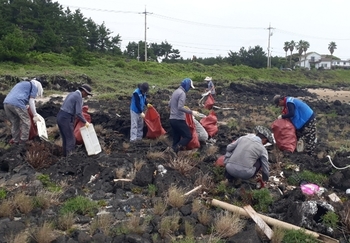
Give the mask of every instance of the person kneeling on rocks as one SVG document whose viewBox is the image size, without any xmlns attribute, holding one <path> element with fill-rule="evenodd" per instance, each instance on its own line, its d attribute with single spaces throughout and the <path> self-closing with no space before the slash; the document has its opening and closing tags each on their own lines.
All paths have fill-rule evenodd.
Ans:
<svg viewBox="0 0 350 243">
<path fill-rule="evenodd" d="M 234 179 L 239 179 L 248 180 L 255 176 L 261 168 L 262 173 L 262 177 L 263 181 L 268 181 L 269 175 L 268 153 L 264 145 L 268 143 L 274 144 L 274 142 L 271 131 L 267 128 L 262 126 L 255 126 L 256 134 L 250 134 L 243 136 L 239 138 L 235 141 L 227 146 L 226 151 L 224 162 L 225 166 L 225 176 L 229 182 L 233 182 Z"/>
</svg>

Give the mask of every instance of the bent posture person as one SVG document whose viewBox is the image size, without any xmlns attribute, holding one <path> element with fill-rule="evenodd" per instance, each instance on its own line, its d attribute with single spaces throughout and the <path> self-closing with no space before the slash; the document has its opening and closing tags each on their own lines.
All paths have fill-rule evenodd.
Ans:
<svg viewBox="0 0 350 243">
<path fill-rule="evenodd" d="M 4 100 L 4 108 L 6 115 L 9 120 L 11 124 L 11 129 L 12 139 L 10 140 L 10 144 L 22 144 L 26 142 L 29 138 L 29 134 L 31 125 L 30 117 L 26 105 L 30 104 L 29 105 L 30 109 L 33 115 L 33 121 L 38 123 L 39 119 L 35 105 L 35 97 L 43 95 L 43 89 L 41 83 L 34 79 L 30 81 L 22 81 L 16 84 L 11 90 Z"/>
<path fill-rule="evenodd" d="M 305 151 L 310 155 L 314 155 L 314 151 L 316 144 L 316 116 L 314 111 L 304 102 L 299 99 L 292 97 L 285 97 L 280 95 L 276 95 L 273 99 L 274 105 L 283 107 L 282 115 L 279 116 L 278 119 L 290 119 L 296 130 L 298 139 L 302 139 L 305 144 Z"/>
<path fill-rule="evenodd" d="M 274 142 L 271 132 L 268 128 L 262 126 L 258 126 L 254 129 L 256 130 L 256 134 L 250 134 L 243 136 L 239 138 L 235 141 L 227 146 L 226 151 L 224 162 L 225 166 L 225 176 L 230 183 L 235 179 L 240 179 L 247 180 L 255 176 L 261 168 L 262 174 L 262 179 L 268 182 L 269 175 L 268 152 L 264 146 L 267 142 L 272 143 Z"/>
<path fill-rule="evenodd" d="M 174 91 L 172 95 L 169 103 L 170 109 L 170 115 L 169 119 L 173 134 L 173 138 L 172 149 L 176 154 L 181 148 L 186 146 L 192 139 L 192 135 L 190 129 L 185 120 L 185 113 L 191 114 L 198 117 L 198 112 L 191 110 L 185 107 L 186 97 L 186 93 L 192 88 L 194 89 L 193 83 L 191 79 L 185 78 L 181 83 L 179 88 Z"/>
<path fill-rule="evenodd" d="M 134 90 L 131 100 L 130 111 L 131 120 L 130 135 L 130 142 L 134 142 L 143 138 L 144 118 L 145 117 L 144 110 L 146 105 L 147 107 L 148 103 L 146 97 L 147 94 L 149 90 L 149 84 L 147 83 L 143 83 L 138 85 L 138 88 Z"/>
<path fill-rule="evenodd" d="M 74 92 L 69 93 L 63 103 L 57 116 L 57 122 L 60 132 L 62 140 L 63 154 L 65 156 L 69 156 L 75 149 L 76 143 L 74 133 L 74 121 L 76 117 L 87 126 L 88 128 L 89 124 L 84 117 L 82 113 L 83 102 L 83 98 L 87 97 L 88 95 L 92 95 L 91 91 L 92 91 L 91 87 L 87 84 L 83 84 Z"/>
</svg>

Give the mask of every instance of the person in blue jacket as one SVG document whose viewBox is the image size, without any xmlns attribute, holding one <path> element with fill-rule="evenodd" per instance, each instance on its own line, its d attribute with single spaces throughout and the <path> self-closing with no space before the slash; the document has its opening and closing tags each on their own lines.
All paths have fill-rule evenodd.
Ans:
<svg viewBox="0 0 350 243">
<path fill-rule="evenodd" d="M 145 107 L 150 105 L 147 101 L 146 96 L 149 90 L 149 85 L 146 81 L 145 83 L 140 84 L 137 86 L 139 87 L 134 90 L 131 100 L 130 111 L 131 118 L 130 137 L 130 142 L 134 142 L 142 140 L 143 136 L 144 121 L 145 113 L 144 114 Z"/>
<path fill-rule="evenodd" d="M 69 156 L 74 152 L 75 148 L 76 142 L 74 134 L 74 121 L 76 117 L 88 127 L 90 122 L 87 122 L 82 113 L 83 102 L 83 98 L 87 97 L 88 95 L 92 95 L 91 91 L 92 91 L 91 87 L 87 84 L 83 84 L 74 92 L 69 93 L 65 99 L 63 103 L 57 116 L 57 122 L 61 136 L 62 140 L 63 154 L 65 157 Z"/>
<path fill-rule="evenodd" d="M 279 106 L 283 107 L 283 114 L 278 116 L 278 119 L 290 119 L 296 130 L 298 139 L 303 139 L 305 146 L 305 151 L 310 155 L 314 155 L 314 151 L 316 144 L 317 139 L 316 134 L 316 115 L 314 111 L 304 102 L 299 99 L 292 97 L 286 96 L 276 95 L 273 99 L 274 104 L 278 107 Z"/>
</svg>

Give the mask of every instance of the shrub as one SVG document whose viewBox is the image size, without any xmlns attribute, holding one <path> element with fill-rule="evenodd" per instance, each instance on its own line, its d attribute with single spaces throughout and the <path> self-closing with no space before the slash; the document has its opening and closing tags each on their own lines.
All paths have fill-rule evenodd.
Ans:
<svg viewBox="0 0 350 243">
<path fill-rule="evenodd" d="M 199 158 L 192 158 L 194 157 L 187 155 L 189 154 L 178 154 L 178 156 L 176 158 L 172 159 L 171 158 L 167 164 L 167 166 L 176 170 L 180 172 L 181 174 L 186 176 L 189 175 L 193 168 L 200 162 Z"/>
<path fill-rule="evenodd" d="M 179 227 L 179 222 L 180 216 L 178 215 L 174 215 L 170 216 L 166 216 L 162 218 L 160 223 L 158 232 L 159 232 L 162 238 L 175 232 Z"/>
<path fill-rule="evenodd" d="M 9 234 L 11 235 L 5 237 L 6 242 L 13 243 L 23 243 L 28 242 L 28 234 L 25 232 L 21 232 L 15 235 L 13 234 Z"/>
<path fill-rule="evenodd" d="M 34 208 L 34 204 L 32 199 L 30 196 L 26 195 L 23 193 L 19 193 L 14 196 L 13 201 L 14 207 L 20 211 L 22 213 L 26 214 L 30 212 Z"/>
<path fill-rule="evenodd" d="M 13 215 L 13 206 L 11 201 L 9 200 L 5 200 L 0 203 L 0 218 L 3 217 L 12 217 Z"/>
<path fill-rule="evenodd" d="M 284 237 L 285 233 L 285 232 L 282 228 L 276 227 L 274 227 L 273 230 L 273 234 L 271 239 L 271 243 L 281 243 Z"/>
<path fill-rule="evenodd" d="M 155 197 L 156 191 L 157 191 L 157 187 L 153 184 L 148 184 L 148 193 L 151 197 Z"/>
<path fill-rule="evenodd" d="M 113 219 L 112 215 L 108 214 L 104 214 L 96 216 L 91 223 L 90 229 L 90 233 L 92 236 L 97 229 L 98 229 L 102 231 L 105 235 L 108 235 L 111 223 L 112 223 Z"/>
<path fill-rule="evenodd" d="M 159 199 L 161 200 L 157 200 L 154 204 L 153 211 L 154 214 L 158 215 L 162 215 L 165 211 L 167 207 L 167 203 L 162 199 Z"/>
<path fill-rule="evenodd" d="M 30 235 L 33 240 L 38 243 L 49 243 L 56 239 L 56 237 L 54 233 L 54 231 L 51 224 L 47 222 L 44 222 L 42 226 L 37 228 L 33 229 Z"/>
<path fill-rule="evenodd" d="M 61 188 L 51 181 L 49 175 L 41 174 L 42 175 L 38 175 L 37 178 L 42 183 L 44 187 L 48 189 L 49 191 L 53 192 L 57 192 L 61 190 Z"/>
<path fill-rule="evenodd" d="M 6 198 L 7 192 L 5 189 L 1 188 L 0 189 L 0 200 L 5 199 Z"/>
<path fill-rule="evenodd" d="M 151 219 L 151 217 L 145 218 L 142 220 L 143 219 L 139 216 L 132 216 L 126 224 L 126 229 L 131 233 L 141 234 L 145 233 L 147 227 Z"/>
<path fill-rule="evenodd" d="M 205 210 L 200 210 L 202 211 L 198 212 L 198 221 L 202 224 L 207 226 L 211 222 L 212 218 L 208 211 L 209 210 L 203 209 Z"/>
<path fill-rule="evenodd" d="M 322 174 L 319 174 L 306 170 L 303 171 L 290 177 L 289 176 L 287 180 L 289 184 L 295 185 L 299 185 L 300 183 L 300 182 L 304 181 L 317 184 L 320 185 L 324 184 L 327 180 L 327 178 L 326 176 Z"/>
<path fill-rule="evenodd" d="M 32 142 L 26 153 L 26 159 L 29 164 L 34 168 L 39 169 L 49 167 L 52 163 L 52 158 L 50 149 L 43 143 L 37 142 Z"/>
<path fill-rule="evenodd" d="M 332 229 L 336 228 L 336 227 L 339 222 L 339 217 L 336 213 L 332 211 L 328 211 L 327 213 L 321 216 L 321 217 L 323 224 L 324 224 L 329 227 L 334 228 Z"/>
<path fill-rule="evenodd" d="M 176 208 L 182 207 L 185 203 L 186 198 L 184 196 L 184 190 L 179 188 L 175 186 L 170 186 L 168 190 L 168 195 L 167 200 L 169 205 Z"/>
<path fill-rule="evenodd" d="M 67 212 L 69 213 L 61 214 L 59 217 L 57 221 L 57 227 L 61 230 L 65 230 L 63 231 L 70 229 L 73 225 L 75 221 L 75 214 L 71 212 Z"/>
<path fill-rule="evenodd" d="M 199 199 L 194 199 L 192 203 L 192 211 L 193 213 L 197 213 L 201 211 L 204 207 L 202 203 Z"/>
<path fill-rule="evenodd" d="M 262 212 L 266 212 L 268 211 L 268 207 L 273 201 L 273 199 L 268 189 L 264 188 L 263 189 L 257 190 L 253 190 L 253 201 L 255 202 L 254 205 L 257 208 L 255 209 Z"/>
<path fill-rule="evenodd" d="M 319 242 L 316 238 L 311 235 L 305 233 L 305 231 L 301 230 L 286 230 L 282 242 L 289 243 L 296 243 L 294 242 L 303 243 L 315 243 Z"/>
<path fill-rule="evenodd" d="M 220 213 L 219 213 L 215 219 L 214 225 L 214 229 L 216 233 L 219 237 L 224 238 L 230 237 L 238 233 L 239 232 L 243 229 L 244 225 L 243 221 L 241 221 L 238 214 L 236 214 L 225 211 L 226 212 Z"/>
<path fill-rule="evenodd" d="M 94 213 L 97 209 L 97 203 L 89 199 L 82 196 L 77 196 L 77 197 L 69 199 L 62 205 L 60 212 L 63 214 L 70 213 L 68 212 L 85 215 L 88 214 L 94 214 Z"/>
</svg>

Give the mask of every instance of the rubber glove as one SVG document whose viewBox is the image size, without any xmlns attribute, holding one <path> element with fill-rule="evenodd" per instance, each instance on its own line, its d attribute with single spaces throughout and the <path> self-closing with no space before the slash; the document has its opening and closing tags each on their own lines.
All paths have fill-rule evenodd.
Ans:
<svg viewBox="0 0 350 243">
<path fill-rule="evenodd" d="M 276 118 L 278 119 L 282 119 L 282 115 L 280 115 Z"/>
<path fill-rule="evenodd" d="M 149 103 L 147 105 L 148 108 L 153 107 L 153 105 Z"/>
<path fill-rule="evenodd" d="M 90 124 L 89 122 L 86 122 L 85 125 L 86 128 L 88 128 Z"/>
<path fill-rule="evenodd" d="M 140 118 L 145 118 L 145 115 L 143 111 L 140 115 L 142 117 Z"/>
<path fill-rule="evenodd" d="M 192 111 L 192 115 L 196 117 L 200 116 L 199 115 L 199 112 L 195 111 Z"/>
<path fill-rule="evenodd" d="M 36 113 L 33 118 L 33 120 L 35 123 L 40 122 L 40 119 L 38 115 Z"/>
</svg>

